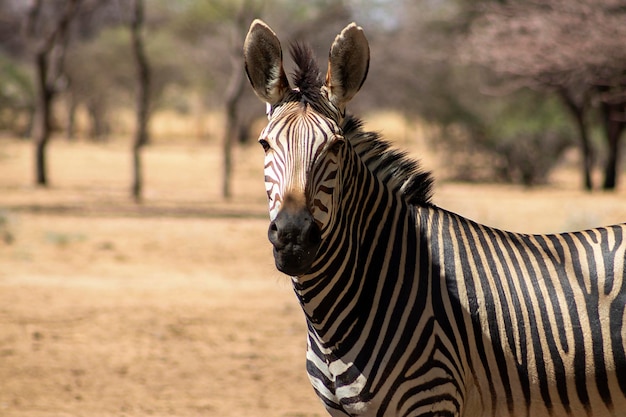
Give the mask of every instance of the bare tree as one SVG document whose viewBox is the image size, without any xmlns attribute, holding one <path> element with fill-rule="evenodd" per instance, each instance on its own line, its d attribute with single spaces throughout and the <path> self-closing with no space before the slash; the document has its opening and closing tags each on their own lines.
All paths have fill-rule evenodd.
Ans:
<svg viewBox="0 0 626 417">
<path fill-rule="evenodd" d="M 607 85 L 601 85 L 596 88 L 600 92 L 601 109 L 601 113 L 608 149 L 608 153 L 607 160 L 605 164 L 603 189 L 607 190 L 616 189 L 620 158 L 620 144 L 623 134 L 626 129 L 626 69 L 624 69 L 620 80 L 616 80 L 612 83 Z"/>
<path fill-rule="evenodd" d="M 243 43 L 243 35 L 249 22 L 251 13 L 249 1 L 245 1 L 241 6 L 234 19 L 234 24 L 230 29 L 229 59 L 232 67 L 232 71 L 224 97 L 226 119 L 223 142 L 223 167 L 222 196 L 227 199 L 231 197 L 232 193 L 231 186 L 232 168 L 232 148 L 237 138 L 240 126 L 239 115 L 239 102 L 243 92 L 244 83 L 245 79 L 244 74 L 241 47 Z"/>
<path fill-rule="evenodd" d="M 141 201 L 143 182 L 141 156 L 141 149 L 148 143 L 149 137 L 148 131 L 150 96 L 150 83 L 151 73 L 149 63 L 144 48 L 144 43 L 142 35 L 142 29 L 144 18 L 144 7 L 143 0 L 133 0 L 132 15 L 130 20 L 131 40 L 132 48 L 137 74 L 136 118 L 135 136 L 133 142 L 133 179 L 131 191 L 133 198 L 137 201 Z"/>
<path fill-rule="evenodd" d="M 70 25 L 77 12 L 81 0 L 64 0 L 60 8 L 56 8 L 57 4 L 44 3 L 43 0 L 35 0 L 28 12 L 24 27 L 24 33 L 27 43 L 32 51 L 35 68 L 36 94 L 35 113 L 33 131 L 33 138 L 35 146 L 35 153 L 36 185 L 46 186 L 48 182 L 46 163 L 46 148 L 52 131 L 52 104 L 62 78 L 64 60 L 70 33 Z"/>
</svg>

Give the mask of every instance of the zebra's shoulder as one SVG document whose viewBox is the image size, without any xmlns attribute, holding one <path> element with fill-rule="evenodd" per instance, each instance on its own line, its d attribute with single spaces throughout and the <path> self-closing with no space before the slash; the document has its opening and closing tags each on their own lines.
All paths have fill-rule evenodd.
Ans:
<svg viewBox="0 0 626 417">
<path fill-rule="evenodd" d="M 431 173 L 423 169 L 418 161 L 412 158 L 405 152 L 393 148 L 389 142 L 376 132 L 363 131 L 361 120 L 349 114 L 344 120 L 342 128 L 345 137 L 350 143 L 361 159 L 371 172 L 380 179 L 387 186 L 401 193 L 406 199 L 409 204 L 421 206 L 431 206 L 432 192 L 434 180 Z"/>
</svg>

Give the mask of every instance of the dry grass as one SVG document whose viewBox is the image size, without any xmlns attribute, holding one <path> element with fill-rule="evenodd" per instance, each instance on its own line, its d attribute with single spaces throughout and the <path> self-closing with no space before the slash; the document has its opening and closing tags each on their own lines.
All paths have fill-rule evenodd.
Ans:
<svg viewBox="0 0 626 417">
<path fill-rule="evenodd" d="M 43 190 L 31 187 L 31 145 L 4 139 L 0 143 L 0 219 L 0 281 L 0 416 L 139 416 L 156 415 L 189 416 L 320 416 L 325 414 L 308 383 L 304 368 L 305 332 L 303 319 L 287 278 L 275 271 L 266 236 L 267 221 L 260 148 L 239 149 L 236 154 L 235 196 L 229 203 L 220 199 L 220 147 L 199 142 L 152 146 L 146 150 L 146 200 L 137 206 L 128 199 L 130 157 L 128 145 L 119 143 L 100 145 L 54 141 L 49 148 L 51 189 Z M 481 222 L 508 229 L 531 232 L 555 232 L 626 220 L 626 196 L 623 191 L 616 194 L 586 194 L 575 189 L 576 177 L 560 172 L 560 188 L 523 189 L 499 186 L 477 186 L 444 183 L 437 185 L 435 203 Z M 424 162 L 430 169 L 445 165 L 426 153 Z"/>
</svg>

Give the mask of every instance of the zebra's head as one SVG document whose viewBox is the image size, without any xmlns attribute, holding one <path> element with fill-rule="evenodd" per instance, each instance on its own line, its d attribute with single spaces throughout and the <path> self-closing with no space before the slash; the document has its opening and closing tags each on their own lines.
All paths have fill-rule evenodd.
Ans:
<svg viewBox="0 0 626 417">
<path fill-rule="evenodd" d="M 341 182 L 341 159 L 345 154 L 345 142 L 341 126 L 345 113 L 345 106 L 359 90 L 366 77 L 369 64 L 369 46 L 362 29 L 352 22 L 336 38 L 330 50 L 327 74 L 323 81 L 312 52 L 298 43 L 290 48 L 297 67 L 294 76 L 294 87 L 291 86 L 283 68 L 281 45 L 275 33 L 263 21 L 255 20 L 251 25 L 244 44 L 244 53 L 247 75 L 257 96 L 267 104 L 268 124 L 258 139 L 265 151 L 265 182 L 269 201 L 270 223 L 268 237 L 274 247 L 275 264 L 279 270 L 293 276 L 305 274 L 313 263 L 320 245 L 333 221 Z"/>
</svg>

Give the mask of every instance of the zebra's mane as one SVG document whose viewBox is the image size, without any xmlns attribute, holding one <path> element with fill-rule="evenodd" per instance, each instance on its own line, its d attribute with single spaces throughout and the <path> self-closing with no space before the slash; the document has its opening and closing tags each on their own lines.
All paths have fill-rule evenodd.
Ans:
<svg viewBox="0 0 626 417">
<path fill-rule="evenodd" d="M 353 147 L 370 171 L 379 178 L 388 187 L 403 194 L 410 204 L 423 206 L 432 204 L 431 202 L 433 179 L 430 173 L 422 169 L 417 161 L 409 157 L 406 153 L 391 148 L 390 143 L 382 138 L 376 132 L 363 132 L 362 127 L 362 121 L 352 116 L 346 116 L 342 128 L 345 138 L 349 140 Z M 319 67 L 316 61 L 314 53 L 310 47 L 301 43 L 293 43 L 290 47 L 291 55 L 296 66 L 293 76 L 294 84 L 298 89 L 302 97 L 313 104 L 321 100 L 321 88 L 323 83 Z"/>
<path fill-rule="evenodd" d="M 318 101 L 321 97 L 320 89 L 323 84 L 321 73 L 313 52 L 309 46 L 299 42 L 295 42 L 290 45 L 290 52 L 293 60 L 296 66 L 293 76 L 294 84 L 306 99 L 314 103 Z"/>
<path fill-rule="evenodd" d="M 392 148 L 390 143 L 382 138 L 378 133 L 362 131 L 362 121 L 351 115 L 346 117 L 342 127 L 345 138 L 349 140 L 354 149 L 371 172 L 377 177 L 388 187 L 401 193 L 406 199 L 409 204 L 423 206 L 431 206 L 432 190 L 434 180 L 430 172 L 423 170 L 418 161 L 408 156 L 406 152 L 401 151 Z"/>
</svg>

